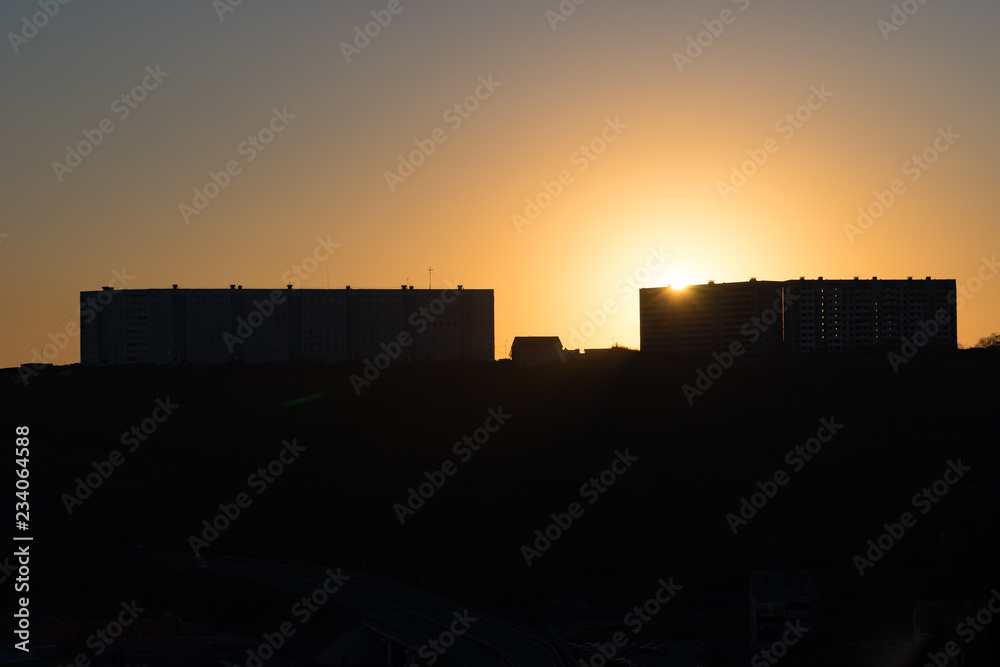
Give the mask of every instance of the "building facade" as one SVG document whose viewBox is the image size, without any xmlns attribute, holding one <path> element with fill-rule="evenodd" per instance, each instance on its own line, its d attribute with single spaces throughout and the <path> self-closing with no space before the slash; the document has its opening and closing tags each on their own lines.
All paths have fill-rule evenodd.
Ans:
<svg viewBox="0 0 1000 667">
<path fill-rule="evenodd" d="M 807 628 L 813 627 L 818 598 L 818 591 L 811 573 L 805 570 L 756 570 L 751 572 L 750 585 L 750 647 L 753 652 L 776 641 L 780 641 L 787 633 L 788 623 L 800 623 Z"/>
<path fill-rule="evenodd" d="M 738 340 L 749 353 L 773 353 L 852 352 L 896 347 L 921 332 L 929 338 L 924 348 L 957 349 L 956 280 L 933 280 L 928 276 L 925 280 L 859 280 L 823 280 L 758 281 L 697 285 L 680 290 L 653 288 L 640 290 L 640 337 L 642 351 L 696 354 L 718 352 Z"/>
<path fill-rule="evenodd" d="M 693 285 L 677 291 L 671 287 L 640 289 L 640 347 L 641 351 L 684 353 L 710 353 L 726 349 L 733 341 L 740 340 L 749 352 L 777 352 L 781 349 L 784 302 L 784 285 L 780 282 L 752 280 L 744 283 L 732 283 Z M 763 328 L 754 325 L 753 319 L 766 316 L 770 322 Z M 773 311 L 778 319 L 771 320 L 768 311 Z"/>
<path fill-rule="evenodd" d="M 311 361 L 333 363 L 367 359 L 385 351 L 383 346 L 400 345 L 400 361 L 492 361 L 494 357 L 494 290 L 466 290 L 462 287 L 442 290 L 420 290 L 404 287 L 398 290 L 323 290 L 317 289 L 293 290 L 290 286 L 283 290 L 243 289 L 233 284 L 229 289 L 177 289 L 117 290 L 110 287 L 81 294 L 81 362 L 85 365 L 150 364 Z"/>
<path fill-rule="evenodd" d="M 938 310 L 944 310 L 948 319 L 928 341 L 926 348 L 957 349 L 956 281 L 926 279 L 882 280 L 874 277 L 870 280 L 809 280 L 787 281 L 786 293 L 794 303 L 786 337 L 787 346 L 794 352 L 836 352 L 898 347 L 905 338 L 912 340 L 925 323 L 935 321 Z"/>
</svg>

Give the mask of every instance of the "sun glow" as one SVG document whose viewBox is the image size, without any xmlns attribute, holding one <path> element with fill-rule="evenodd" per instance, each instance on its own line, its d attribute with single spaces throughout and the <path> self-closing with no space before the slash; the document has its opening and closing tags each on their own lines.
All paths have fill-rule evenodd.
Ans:
<svg viewBox="0 0 1000 667">
<path fill-rule="evenodd" d="M 673 289 L 678 291 L 683 290 L 689 286 L 697 283 L 697 281 L 691 274 L 683 272 L 675 272 L 667 276 L 667 285 Z"/>
</svg>

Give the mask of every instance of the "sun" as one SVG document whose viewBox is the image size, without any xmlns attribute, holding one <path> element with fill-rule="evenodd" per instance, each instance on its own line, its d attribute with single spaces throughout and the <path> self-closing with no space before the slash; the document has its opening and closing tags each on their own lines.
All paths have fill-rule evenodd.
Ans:
<svg viewBox="0 0 1000 667">
<path fill-rule="evenodd" d="M 667 286 L 674 290 L 680 291 L 699 283 L 699 272 L 696 266 L 682 261 L 669 261 L 651 274 L 648 280 L 643 281 L 644 286 L 651 287 L 662 287 Z"/>
<path fill-rule="evenodd" d="M 683 290 L 689 286 L 697 283 L 697 279 L 691 274 L 686 272 L 674 272 L 667 275 L 667 285 L 673 289 L 679 291 Z"/>
</svg>

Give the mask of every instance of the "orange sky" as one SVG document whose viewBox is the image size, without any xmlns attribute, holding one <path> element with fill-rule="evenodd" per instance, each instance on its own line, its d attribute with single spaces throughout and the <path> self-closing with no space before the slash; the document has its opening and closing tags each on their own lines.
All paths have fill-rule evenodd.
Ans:
<svg viewBox="0 0 1000 667">
<path fill-rule="evenodd" d="M 997 128 L 1000 51 L 995 35 L 1000 5 L 928 2 L 893 29 L 893 2 L 754 0 L 679 3 L 590 0 L 561 17 L 558 2 L 460 2 L 270 3 L 248 0 L 221 15 L 211 3 L 69 3 L 34 31 L 25 27 L 39 6 L 18 0 L 0 8 L 0 23 L 8 37 L 0 68 L 5 86 L 2 170 L 4 201 L 0 241 L 4 326 L 0 328 L 0 367 L 31 361 L 44 344 L 60 348 L 54 363 L 78 362 L 79 339 L 59 343 L 80 291 L 98 289 L 124 268 L 129 287 L 281 287 L 292 267 L 313 254 L 319 237 L 340 245 L 300 287 L 396 288 L 404 282 L 425 287 L 429 265 L 436 284 L 495 289 L 497 357 L 516 335 L 571 335 L 593 312 L 614 310 L 597 332 L 572 347 L 638 346 L 638 297 L 630 285 L 807 277 L 954 278 L 963 284 L 1000 250 L 999 205 L 992 188 L 1000 137 Z M 959 341 L 967 346 L 999 328 L 1000 280 L 986 280 L 959 313 Z M 182 209 L 228 164 L 227 184 L 195 215 Z M 895 198 L 865 229 L 855 228 L 859 210 Z M 91 140 L 101 141 L 67 171 L 67 147 Z M 384 24 L 363 48 L 351 45 L 360 29 L 381 18 Z M 399 178 L 400 158 L 422 147 L 421 164 Z"/>
</svg>

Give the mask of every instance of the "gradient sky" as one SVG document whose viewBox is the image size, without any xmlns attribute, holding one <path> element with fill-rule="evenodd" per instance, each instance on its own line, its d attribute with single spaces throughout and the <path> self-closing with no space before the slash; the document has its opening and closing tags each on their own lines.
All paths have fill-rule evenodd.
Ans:
<svg viewBox="0 0 1000 667">
<path fill-rule="evenodd" d="M 564 341 L 608 301 L 615 307 L 607 322 L 571 347 L 639 346 L 638 294 L 623 280 L 642 277 L 641 286 L 757 278 L 954 278 L 963 284 L 1000 250 L 1000 201 L 995 194 L 1000 96 L 1000 3 L 932 0 L 904 3 L 913 12 L 890 33 L 893 2 L 866 0 L 726 0 L 675 2 L 588 0 L 556 24 L 560 2 L 456 0 L 244 1 L 221 14 L 221 1 L 70 1 L 25 41 L 12 39 L 39 10 L 38 0 L 7 0 L 0 7 L 3 134 L 0 275 L 3 283 L 0 367 L 33 361 L 44 344 L 58 348 L 66 323 L 77 319 L 78 292 L 111 284 L 124 266 L 130 288 L 282 287 L 291 268 L 314 254 L 318 236 L 340 245 L 300 286 L 373 288 L 426 287 L 431 266 L 436 287 L 494 288 L 498 358 L 515 335 L 559 335 Z M 1000 328 L 1000 283 L 987 279 L 959 311 L 959 342 L 967 345 Z M 199 214 L 186 221 L 179 208 L 233 159 L 241 170 Z M 437 129 L 444 140 L 393 192 L 384 175 Z M 57 173 L 53 165 L 107 117 L 115 127 L 71 172 Z M 402 10 L 348 63 L 342 45 L 390 4 Z M 251 162 L 240 144 L 269 124 L 276 108 L 295 116 Z M 565 170 L 568 184 L 528 226 L 512 219 Z M 905 190 L 859 235 L 847 228 L 898 178 Z M 167 74 L 124 119 L 120 99 L 157 66 Z M 445 111 L 475 93 L 482 77 L 500 84 L 459 125 Z M 719 188 L 749 156 L 768 157 L 744 183 L 723 196 Z M 950 128 L 953 137 L 926 171 L 906 164 Z M 778 121 L 808 102 L 815 88 L 829 93 L 797 128 Z M 609 122 L 619 124 L 601 154 L 588 158 L 579 149 L 600 139 Z M 701 54 L 679 68 L 676 55 L 707 29 Z M 73 337 L 50 361 L 78 362 L 79 338 Z M 660 267 L 651 248 L 670 255 Z"/>
</svg>

